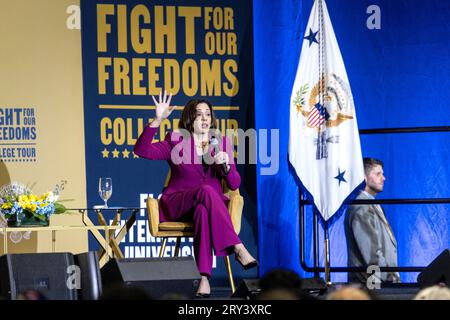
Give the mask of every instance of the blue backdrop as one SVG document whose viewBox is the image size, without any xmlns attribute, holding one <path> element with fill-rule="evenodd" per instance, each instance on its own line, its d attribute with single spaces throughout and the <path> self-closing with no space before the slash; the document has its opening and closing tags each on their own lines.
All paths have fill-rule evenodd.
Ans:
<svg viewBox="0 0 450 320">
<path fill-rule="evenodd" d="M 359 129 L 449 125 L 449 111 L 447 102 L 450 97 L 450 56 L 450 1 L 426 0 L 327 0 L 327 4 L 334 29 L 347 71 L 355 102 Z M 289 101 L 297 67 L 303 34 L 314 0 L 282 1 L 254 0 L 253 6 L 254 20 L 255 120 L 257 129 L 266 128 L 280 129 L 280 169 L 276 175 L 262 176 L 257 166 L 257 177 L 260 275 L 275 267 L 287 267 L 297 271 L 304 276 L 312 276 L 301 270 L 299 262 L 298 189 L 288 168 L 289 112 Z M 386 187 L 378 198 L 417 198 L 450 197 L 449 177 L 450 133 L 421 133 L 411 134 L 360 135 L 363 155 L 379 158 L 385 163 Z M 450 218 L 448 205 L 385 205 L 384 209 L 398 241 L 399 264 L 403 266 L 426 266 L 443 250 L 450 247 Z M 331 226 L 331 266 L 346 266 L 347 256 L 342 216 Z M 380 7 L 381 29 L 368 29 L 367 24 L 373 13 L 367 10 L 371 4 Z M 307 214 L 307 263 L 312 266 L 311 235 L 311 210 Z M 402 281 L 416 282 L 417 273 L 401 273 Z M 332 274 L 332 281 L 346 281 L 347 274 Z M 321 242 L 321 265 L 323 265 L 323 251 Z"/>
<path fill-rule="evenodd" d="M 132 153 L 135 142 L 144 127 L 154 116 L 154 103 L 149 95 L 157 95 L 162 88 L 173 93 L 172 105 L 183 106 L 191 97 L 208 99 L 214 107 L 220 130 L 253 128 L 253 95 L 252 30 L 251 2 L 232 1 L 172 0 L 81 0 L 83 73 L 87 191 L 88 207 L 101 203 L 98 192 L 98 177 L 108 176 L 113 178 L 113 194 L 108 204 L 112 206 L 145 208 L 147 196 L 158 197 L 161 192 L 168 173 L 168 164 L 164 161 L 150 161 L 139 158 Z M 158 256 L 161 239 L 152 238 L 148 230 L 146 209 L 137 214 L 137 220 L 121 244 L 121 249 L 125 257 L 130 258 Z M 244 165 L 238 165 L 242 180 L 240 190 L 245 202 L 240 238 L 256 255 L 256 200 L 254 167 L 244 171 Z M 155 141 L 163 140 L 167 132 L 177 128 L 181 112 L 181 107 L 161 125 Z M 217 259 L 213 281 L 226 283 L 227 279 L 223 259 Z M 232 262 L 236 281 L 241 277 L 256 277 L 256 269 L 244 273 L 236 262 Z M 192 239 L 186 239 L 182 244 L 181 255 L 188 256 L 193 254 Z M 166 248 L 165 256 L 172 255 L 175 244 L 173 237 Z M 90 241 L 91 250 L 97 245 L 95 241 Z M 114 212 L 110 211 L 106 218 L 112 219 Z M 128 217 L 128 211 L 123 213 L 123 219 Z M 97 220 L 94 213 L 91 218 Z M 223 39 L 231 39 L 225 43 Z"/>
</svg>

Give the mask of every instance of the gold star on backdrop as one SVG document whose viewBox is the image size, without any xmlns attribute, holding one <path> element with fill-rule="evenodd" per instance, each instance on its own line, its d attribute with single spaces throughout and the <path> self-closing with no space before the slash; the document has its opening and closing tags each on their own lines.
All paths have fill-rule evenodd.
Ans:
<svg viewBox="0 0 450 320">
<path fill-rule="evenodd" d="M 123 156 L 123 158 L 129 158 L 129 156 L 130 152 L 126 149 L 125 148 L 122 152 Z"/>
<path fill-rule="evenodd" d="M 112 152 L 113 156 L 113 158 L 119 158 L 119 152 L 116 147 Z"/>
<path fill-rule="evenodd" d="M 101 151 L 101 152 L 103 156 L 103 158 L 108 158 L 109 154 L 109 152 L 105 147 L 103 151 Z"/>
</svg>

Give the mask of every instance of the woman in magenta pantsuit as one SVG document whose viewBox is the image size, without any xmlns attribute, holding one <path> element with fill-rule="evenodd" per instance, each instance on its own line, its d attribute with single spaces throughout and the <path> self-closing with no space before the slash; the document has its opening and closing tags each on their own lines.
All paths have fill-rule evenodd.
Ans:
<svg viewBox="0 0 450 320">
<path fill-rule="evenodd" d="M 173 221 L 190 219 L 194 221 L 194 253 L 201 278 L 197 294 L 199 296 L 209 296 L 210 292 L 209 280 L 212 269 L 212 249 L 218 257 L 235 253 L 236 260 L 246 269 L 257 266 L 257 262 L 246 249 L 235 232 L 231 220 L 227 205 L 228 198 L 222 193 L 221 180 L 224 179 L 230 189 L 234 190 L 239 187 L 241 180 L 234 163 L 231 149 L 226 139 L 220 139 L 222 142 L 215 146 L 210 133 L 215 129 L 215 119 L 211 105 L 208 101 L 194 99 L 189 101 L 183 109 L 180 124 L 181 133 L 172 132 L 167 135 L 164 141 L 152 143 L 153 138 L 163 120 L 169 116 L 174 108 L 170 103 L 172 93 L 168 97 L 164 91 L 164 96 L 160 93 L 158 102 L 153 96 L 156 107 L 156 115 L 154 120 L 146 126 L 136 143 L 134 151 L 138 156 L 152 160 L 167 160 L 171 169 L 171 178 L 160 199 L 160 221 Z"/>
</svg>

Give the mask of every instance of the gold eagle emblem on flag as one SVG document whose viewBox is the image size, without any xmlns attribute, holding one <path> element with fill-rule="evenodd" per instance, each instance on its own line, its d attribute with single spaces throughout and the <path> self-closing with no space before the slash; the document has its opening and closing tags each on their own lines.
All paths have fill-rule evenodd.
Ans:
<svg viewBox="0 0 450 320">
<path fill-rule="evenodd" d="M 338 126 L 345 121 L 353 118 L 354 111 L 351 101 L 352 97 L 348 87 L 337 75 L 332 74 L 328 77 L 322 76 L 320 80 L 310 90 L 308 99 L 306 99 L 309 89 L 309 84 L 302 85 L 296 93 L 293 103 L 299 114 L 306 118 L 305 125 L 310 128 L 316 128 L 320 131 L 321 124 L 325 124 L 327 128 Z M 321 86 L 326 87 L 324 88 L 323 107 L 319 102 L 319 94 Z"/>
</svg>

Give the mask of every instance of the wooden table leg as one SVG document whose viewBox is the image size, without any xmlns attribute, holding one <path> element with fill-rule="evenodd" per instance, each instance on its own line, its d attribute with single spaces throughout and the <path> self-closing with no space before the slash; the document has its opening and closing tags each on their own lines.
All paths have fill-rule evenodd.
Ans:
<svg viewBox="0 0 450 320">
<path fill-rule="evenodd" d="M 105 245 L 106 255 L 108 258 L 113 256 L 111 254 L 110 241 L 110 230 L 105 229 Z"/>
<path fill-rule="evenodd" d="M 55 252 L 56 240 L 55 233 L 57 232 L 54 230 L 52 230 L 52 250 L 53 254 Z"/>
<path fill-rule="evenodd" d="M 120 230 L 118 234 L 110 239 L 111 246 L 114 250 L 114 254 L 119 258 L 125 258 L 119 246 L 122 240 L 126 235 L 136 221 L 136 215 L 139 209 L 134 209 L 132 213 Z M 122 210 L 119 210 L 116 214 L 115 218 L 111 225 L 120 225 L 120 217 Z M 98 222 L 102 224 L 106 224 L 106 220 L 102 217 Z M 100 248 L 99 253 L 99 257 L 104 254 L 104 250 Z M 110 230 L 111 234 L 115 231 Z"/>
<path fill-rule="evenodd" d="M 119 243 L 120 243 L 134 224 L 136 220 L 136 215 L 139 210 L 140 209 L 134 209 L 132 213 L 128 219 L 126 221 L 124 225 L 121 229 L 120 231 L 115 238 L 116 242 Z"/>
<path fill-rule="evenodd" d="M 100 245 L 98 252 L 99 263 L 101 268 L 109 259 L 109 258 L 115 256 L 119 258 L 125 258 L 120 248 L 120 243 L 136 221 L 136 215 L 139 209 L 133 209 L 132 213 L 118 233 L 115 236 L 115 230 L 110 230 L 105 227 L 105 236 L 102 235 L 99 230 L 92 229 L 91 232 Z M 108 226 L 119 226 L 123 209 L 118 209 L 116 213 L 111 225 L 108 224 L 101 211 L 102 210 L 95 210 L 98 218 L 98 225 L 107 227 Z M 79 210 L 82 215 L 82 221 L 85 226 L 95 226 L 95 225 L 84 210 Z"/>
<path fill-rule="evenodd" d="M 104 244 L 106 240 L 100 232 L 99 230 L 94 229 L 90 229 L 91 233 L 98 242 L 101 247 L 102 248 L 98 251 L 98 255 L 99 261 L 101 261 L 103 257 L 105 251 Z M 85 226 L 95 226 L 91 219 L 87 216 L 87 213 L 83 210 L 79 212 L 82 212 L 83 216 L 82 217 L 82 221 Z M 100 256 L 100 250 L 102 250 L 102 254 Z"/>
<path fill-rule="evenodd" d="M 115 238 L 113 235 L 115 231 L 116 230 L 105 230 L 105 236 L 107 232 L 108 234 L 109 243 L 108 248 L 112 249 L 114 255 L 118 257 L 119 258 L 123 258 L 124 256 L 119 247 L 117 241 L 116 243 Z M 112 223 L 111 222 L 111 226 L 114 226 L 119 225 L 120 221 L 120 215 L 122 211 L 120 208 L 116 213 L 115 217 Z M 98 212 L 98 217 L 99 225 L 105 226 L 109 226 L 106 220 L 101 212 Z M 104 249 L 100 249 L 98 253 L 99 257 L 99 258 L 104 256 L 105 251 Z"/>
</svg>

